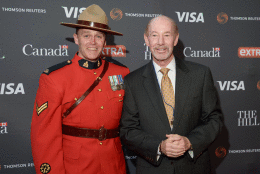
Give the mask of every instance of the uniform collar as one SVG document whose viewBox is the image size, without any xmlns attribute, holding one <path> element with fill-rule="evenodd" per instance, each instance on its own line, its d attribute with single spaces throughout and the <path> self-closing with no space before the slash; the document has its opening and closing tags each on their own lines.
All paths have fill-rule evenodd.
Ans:
<svg viewBox="0 0 260 174">
<path fill-rule="evenodd" d="M 80 57 L 76 54 L 75 56 L 81 59 L 78 60 L 79 66 L 80 66 L 87 69 L 95 69 L 99 68 L 102 64 L 102 60 L 99 58 L 96 62 L 92 62 L 87 60 Z"/>
</svg>

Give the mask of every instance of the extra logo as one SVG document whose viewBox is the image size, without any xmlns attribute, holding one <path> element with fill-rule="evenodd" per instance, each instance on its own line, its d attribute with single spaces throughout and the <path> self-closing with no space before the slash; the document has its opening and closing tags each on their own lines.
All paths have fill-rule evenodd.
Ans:
<svg viewBox="0 0 260 174">
<path fill-rule="evenodd" d="M 117 21 L 121 19 L 122 19 L 123 15 L 123 13 L 120 9 L 116 8 L 113 8 L 110 13 L 110 17 L 114 20 L 118 20 Z"/>
<path fill-rule="evenodd" d="M 204 17 L 202 12 L 199 13 L 195 12 L 174 12 L 177 13 L 178 18 L 179 22 L 188 22 L 192 23 L 196 22 L 194 23 L 200 23 L 198 22 L 204 23 Z"/>
<path fill-rule="evenodd" d="M 22 50 L 23 54 L 27 56 L 69 56 L 68 53 L 68 46 L 66 45 L 59 45 L 58 48 L 55 49 L 51 48 L 36 48 L 32 46 L 34 45 L 30 44 L 26 44 L 26 46 L 25 44 Z"/>
<path fill-rule="evenodd" d="M 7 122 L 3 122 L 1 123 L 0 124 L 0 134 L 7 134 L 8 133 L 7 130 Z"/>
<path fill-rule="evenodd" d="M 218 14 L 217 17 L 217 21 L 221 24 L 225 24 L 228 20 L 228 15 L 226 13 L 222 12 Z"/>
<path fill-rule="evenodd" d="M 213 46 L 211 50 L 194 50 L 190 47 L 186 47 L 183 51 L 183 53 L 185 56 L 186 57 L 220 57 L 220 49 L 219 47 L 215 47 L 215 49 Z"/>
<path fill-rule="evenodd" d="M 4 95 L 5 93 L 5 95 L 18 94 L 25 94 L 23 83 L 18 83 L 17 85 L 14 83 L 0 83 L 0 95 Z"/>
<path fill-rule="evenodd" d="M 107 45 L 106 47 L 105 45 L 101 54 L 101 56 L 110 57 L 126 57 L 126 47 L 123 45 Z"/>
<path fill-rule="evenodd" d="M 248 111 L 237 111 L 238 117 L 238 126 L 259 126 L 260 124 L 259 122 L 258 124 L 257 117 L 257 111 L 255 110 L 250 110 Z"/>
<path fill-rule="evenodd" d="M 223 91 L 232 91 L 245 90 L 245 86 L 244 81 L 222 81 L 224 82 L 220 81 L 216 81 L 219 83 L 220 90 Z"/>
<path fill-rule="evenodd" d="M 238 50 L 238 57 L 241 58 L 260 58 L 260 47 L 239 47 Z"/>
</svg>

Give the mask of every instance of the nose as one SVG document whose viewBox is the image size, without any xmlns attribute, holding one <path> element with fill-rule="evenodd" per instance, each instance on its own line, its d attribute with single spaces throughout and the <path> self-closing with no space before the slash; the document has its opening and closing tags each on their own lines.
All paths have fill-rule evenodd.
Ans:
<svg viewBox="0 0 260 174">
<path fill-rule="evenodd" d="M 91 44 L 95 44 L 96 42 L 95 36 L 91 36 L 91 41 L 90 39 Z"/>
<path fill-rule="evenodd" d="M 163 36 L 159 36 L 158 40 L 159 38 L 158 43 L 160 45 L 164 45 L 164 37 Z"/>
</svg>

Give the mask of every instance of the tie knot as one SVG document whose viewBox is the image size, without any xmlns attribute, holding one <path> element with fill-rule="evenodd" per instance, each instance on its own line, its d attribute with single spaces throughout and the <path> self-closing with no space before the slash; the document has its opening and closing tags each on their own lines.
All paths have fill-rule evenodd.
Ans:
<svg viewBox="0 0 260 174">
<path fill-rule="evenodd" d="M 166 68 L 162 68 L 161 70 L 160 68 L 160 72 L 164 75 L 167 75 L 170 69 Z"/>
</svg>

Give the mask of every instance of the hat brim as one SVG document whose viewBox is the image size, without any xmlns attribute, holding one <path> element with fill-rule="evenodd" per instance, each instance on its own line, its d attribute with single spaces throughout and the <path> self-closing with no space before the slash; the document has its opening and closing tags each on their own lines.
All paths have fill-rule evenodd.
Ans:
<svg viewBox="0 0 260 174">
<path fill-rule="evenodd" d="M 96 27 L 93 27 L 81 24 L 67 23 L 61 22 L 60 24 L 64 26 L 70 27 L 73 28 L 82 28 L 95 30 L 103 32 L 110 34 L 115 35 L 123 36 L 123 34 L 118 32 L 107 29 L 100 28 Z"/>
</svg>

